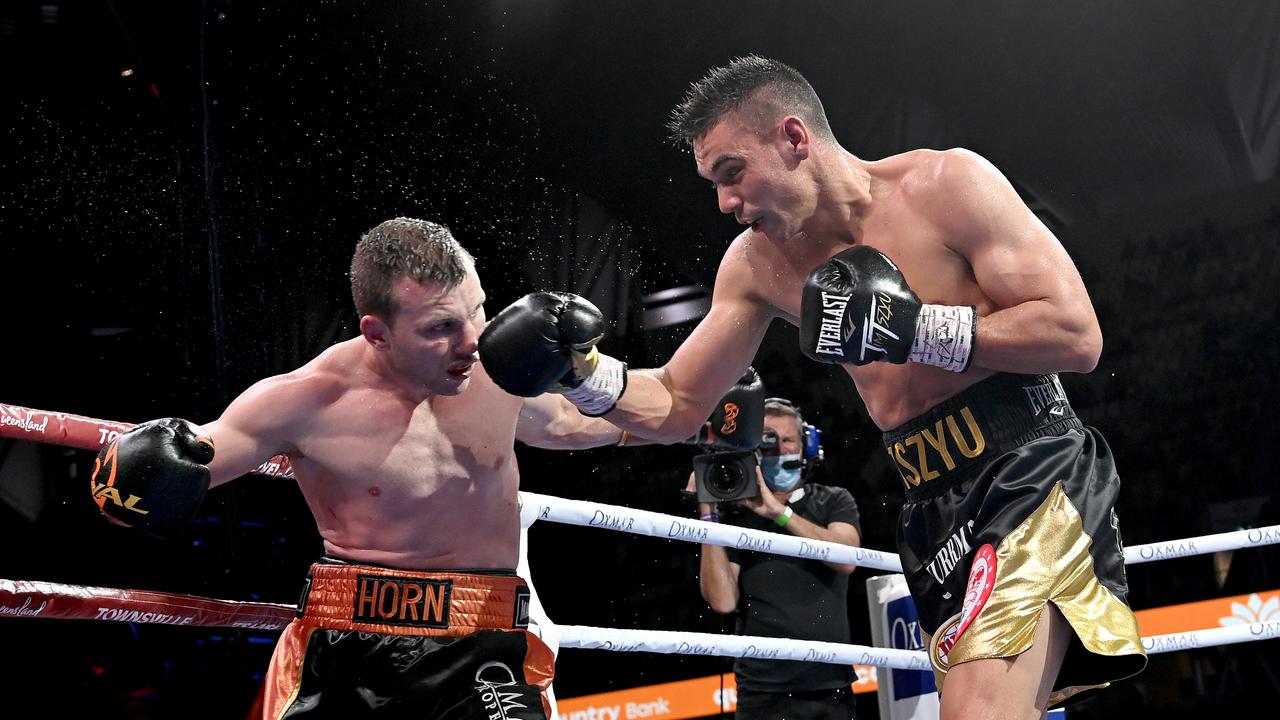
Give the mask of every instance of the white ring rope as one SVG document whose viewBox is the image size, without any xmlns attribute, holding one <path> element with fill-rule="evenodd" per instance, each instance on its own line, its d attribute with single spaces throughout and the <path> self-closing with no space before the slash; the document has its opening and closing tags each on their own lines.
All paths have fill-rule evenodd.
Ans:
<svg viewBox="0 0 1280 720">
<path fill-rule="evenodd" d="M 835 543 L 673 516 L 655 512 L 525 492 L 520 492 L 522 504 L 536 506 L 536 519 L 581 526 L 596 527 L 635 534 L 731 547 L 739 549 L 868 567 L 893 572 L 902 572 L 901 562 L 895 554 Z"/>
<path fill-rule="evenodd" d="M 536 505 L 536 519 L 699 543 L 712 544 L 759 552 L 850 564 L 893 572 L 903 572 L 898 554 L 691 519 L 607 504 L 568 499 L 520 491 L 521 503 Z M 1124 551 L 1126 565 L 1254 547 L 1280 543 L 1280 524 L 1263 527 L 1126 547 Z"/>
<path fill-rule="evenodd" d="M 758 658 L 772 660 L 791 660 L 843 664 L 855 664 L 914 670 L 930 670 L 930 663 L 924 651 L 871 647 L 859 645 L 780 638 L 671 631 L 614 629 L 584 626 L 558 625 L 561 648 L 596 649 L 623 652 L 645 652 L 671 654 Z"/>
<path fill-rule="evenodd" d="M 522 510 L 539 520 L 698 543 L 714 544 L 767 553 L 844 563 L 901 573 L 901 562 L 896 554 L 703 521 L 613 505 L 520 492 Z M 560 647 L 567 648 L 813 661 L 928 671 L 930 667 L 926 652 L 781 638 L 651 630 L 629 630 L 558 624 Z M 1265 527 L 1127 547 L 1125 551 L 1126 565 L 1280 543 L 1280 524 Z M 1270 639 L 1280 637 L 1280 622 L 1263 622 L 1143 637 L 1141 641 L 1149 654 Z"/>
<path fill-rule="evenodd" d="M 1240 549 L 1280 543 L 1280 524 L 1256 528 L 1233 531 L 1178 540 L 1174 540 L 1127 547 L 1124 552 L 1126 565 Z"/>
<path fill-rule="evenodd" d="M 604 504 L 521 492 L 522 515 L 533 515 L 523 525 L 542 520 L 825 561 L 850 564 L 892 572 L 903 572 L 897 554 Z M 669 631 L 615 629 L 556 624 L 560 647 L 621 651 L 799 660 L 923 670 L 930 668 L 925 652 L 791 639 Z M 16 606 L 0 605 L 0 616 L 52 616 L 79 617 L 86 612 L 98 612 L 94 619 L 165 622 L 167 614 L 129 610 L 143 601 L 163 603 L 176 596 L 137 590 L 120 590 L 0 580 L 0 599 L 16 598 L 19 589 L 25 592 Z M 125 424 L 0 404 L 0 436 L 96 450 Z M 1126 565 L 1280 543 L 1280 524 L 1264 527 L 1134 546 L 1124 550 Z M 1144 637 L 1141 641 L 1149 654 L 1280 638 L 1280 621 L 1268 621 Z M 263 630 L 283 623 L 292 606 L 214 600 L 185 596 L 179 602 L 196 603 L 213 609 L 209 614 L 179 620 L 212 626 L 243 627 L 239 612 L 267 613 L 273 620 L 257 619 L 249 626 Z M 274 458 L 261 466 L 257 472 L 290 477 L 286 458 Z M 88 604 L 108 599 L 126 609 L 115 613 Z M 216 613 L 233 607 L 232 616 Z M 72 607 L 62 606 L 70 598 Z"/>
<path fill-rule="evenodd" d="M 623 652 L 642 652 L 809 661 L 837 664 L 856 664 L 910 670 L 931 670 L 926 652 L 794 639 L 651 630 L 629 630 L 557 624 L 561 648 L 596 649 Z M 1149 655 L 1271 639 L 1280 637 L 1280 620 L 1142 637 L 1142 643 Z"/>
</svg>

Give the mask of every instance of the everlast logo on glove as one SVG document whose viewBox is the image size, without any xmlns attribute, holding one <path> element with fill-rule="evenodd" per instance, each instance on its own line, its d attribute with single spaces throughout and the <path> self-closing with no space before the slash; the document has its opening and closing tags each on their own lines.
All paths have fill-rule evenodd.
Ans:
<svg viewBox="0 0 1280 720">
<path fill-rule="evenodd" d="M 843 347 L 845 310 L 851 297 L 828 294 L 825 290 L 821 293 L 822 307 L 822 315 L 814 353 L 844 356 Z"/>
<path fill-rule="evenodd" d="M 870 246 L 858 245 L 835 255 L 811 271 L 802 290 L 799 324 L 802 353 L 819 362 L 860 366 L 879 361 L 901 364 L 911 361 L 925 362 L 956 371 L 962 371 L 967 365 L 967 353 L 948 352 L 945 358 L 934 357 L 935 352 L 917 360 L 912 356 L 922 304 L 890 259 Z"/>
</svg>

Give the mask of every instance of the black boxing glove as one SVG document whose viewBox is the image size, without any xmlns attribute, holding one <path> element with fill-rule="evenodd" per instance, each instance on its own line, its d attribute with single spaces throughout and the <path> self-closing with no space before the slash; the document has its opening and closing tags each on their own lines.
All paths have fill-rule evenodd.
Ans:
<svg viewBox="0 0 1280 720">
<path fill-rule="evenodd" d="M 508 393 L 523 397 L 534 397 L 546 392 L 560 392 L 587 416 L 599 416 L 613 409 L 626 386 L 626 364 L 599 352 L 595 345 L 603 338 L 605 327 L 603 316 L 595 306 L 584 298 L 570 293 L 534 292 L 505 308 L 489 322 L 479 339 L 479 354 L 481 362 L 494 382 Z"/>
<path fill-rule="evenodd" d="M 687 440 L 685 444 L 696 444 L 719 450 L 753 450 L 761 444 L 763 436 L 764 407 L 766 396 L 764 385 L 753 367 L 749 367 L 744 374 L 717 404 L 708 420 L 694 437 Z"/>
<path fill-rule="evenodd" d="M 164 418 L 143 423 L 123 433 L 100 451 L 95 461 L 91 481 L 93 499 L 106 517 L 114 523 L 135 528 L 152 535 L 167 538 L 177 533 L 191 520 L 207 492 L 210 482 L 209 463 L 215 455 L 212 442 L 200 427 L 178 418 Z"/>
<path fill-rule="evenodd" d="M 924 305 L 907 284 L 900 270 L 889 258 L 873 248 L 859 245 L 839 253 L 810 272 L 803 289 L 800 330 L 801 351 L 818 362 L 864 365 L 878 360 L 899 364 L 911 362 L 931 365 L 955 372 L 963 372 L 969 365 L 975 336 L 976 318 L 974 306 Z"/>
</svg>

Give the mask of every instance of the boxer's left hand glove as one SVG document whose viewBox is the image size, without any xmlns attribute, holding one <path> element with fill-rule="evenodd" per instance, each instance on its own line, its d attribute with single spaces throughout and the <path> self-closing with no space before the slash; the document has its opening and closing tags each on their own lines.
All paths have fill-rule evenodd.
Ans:
<svg viewBox="0 0 1280 720">
<path fill-rule="evenodd" d="M 215 456 L 212 442 L 199 427 L 179 418 L 164 418 L 143 423 L 123 433 L 100 451 L 95 461 L 91 482 L 94 500 L 108 520 L 163 538 L 171 537 L 183 528 L 195 514 L 210 484 L 210 473 L 207 465 Z"/>
<path fill-rule="evenodd" d="M 505 308 L 489 322 L 479 339 L 479 359 L 494 382 L 508 393 L 523 397 L 533 397 L 546 392 L 560 392 L 586 416 L 599 416 L 613 409 L 626 386 L 626 364 L 599 352 L 595 345 L 604 337 L 605 325 L 601 312 L 586 299 L 570 293 L 534 292 Z"/>
<path fill-rule="evenodd" d="M 887 257 L 871 247 L 859 245 L 839 253 L 812 271 L 807 278 L 802 295 L 800 338 L 802 353 L 819 362 L 864 365 L 876 360 L 900 364 L 910 361 L 931 365 L 955 372 L 963 372 L 969 365 L 975 335 L 976 319 L 974 307 L 923 304 L 908 285 L 898 267 Z"/>
</svg>

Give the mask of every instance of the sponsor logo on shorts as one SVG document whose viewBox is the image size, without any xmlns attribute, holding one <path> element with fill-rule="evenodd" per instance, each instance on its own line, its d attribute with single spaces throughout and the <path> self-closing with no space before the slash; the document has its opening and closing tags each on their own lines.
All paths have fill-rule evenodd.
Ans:
<svg viewBox="0 0 1280 720">
<path fill-rule="evenodd" d="M 476 689 L 490 720 L 506 720 L 514 710 L 525 710 L 527 706 L 520 702 L 521 692 L 512 692 L 503 689 L 516 687 L 517 683 L 514 672 L 505 663 L 494 661 L 482 664 L 475 674 Z"/>
<path fill-rule="evenodd" d="M 960 613 L 950 618 L 942 624 L 931 639 L 930 657 L 936 668 L 945 673 L 950 667 L 949 654 L 964 633 L 984 607 L 994 587 L 997 571 L 997 562 L 994 549 L 989 543 L 979 548 L 971 564 L 968 584 Z"/>
<path fill-rule="evenodd" d="M 1031 386 L 1022 386 L 1031 411 L 1032 415 L 1038 418 L 1047 414 L 1050 418 L 1063 417 L 1070 406 L 1064 390 L 1057 375 L 1052 375 L 1050 383 Z"/>
<path fill-rule="evenodd" d="M 970 537 L 974 524 L 974 520 L 970 520 L 951 536 L 926 567 L 926 569 L 937 583 L 944 584 L 946 578 L 960 561 L 971 550 Z"/>
<path fill-rule="evenodd" d="M 438 580 L 359 575 L 352 620 L 356 622 L 432 628 L 444 628 L 449 626 L 449 612 L 452 582 L 447 580 Z"/>
<path fill-rule="evenodd" d="M 513 628 L 527 628 L 530 623 L 530 609 L 531 595 L 528 587 L 516 587 L 515 610 L 513 620 Z"/>
<path fill-rule="evenodd" d="M 936 629 L 931 637 L 929 651 L 930 660 L 936 670 L 943 673 L 947 672 L 950 666 L 949 657 L 949 652 L 957 640 L 960 620 L 960 615 L 956 614 L 946 620 Z"/>
<path fill-rule="evenodd" d="M 936 421 L 932 428 L 924 428 L 887 448 L 890 457 L 907 487 L 915 487 L 940 477 L 942 473 L 956 470 L 960 457 L 971 459 L 979 457 L 988 447 L 987 441 L 970 408 L 966 406 Z"/>
</svg>

